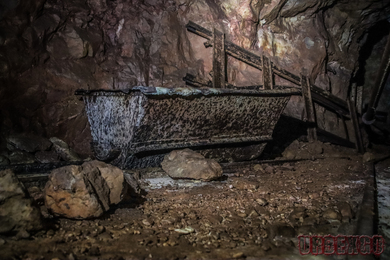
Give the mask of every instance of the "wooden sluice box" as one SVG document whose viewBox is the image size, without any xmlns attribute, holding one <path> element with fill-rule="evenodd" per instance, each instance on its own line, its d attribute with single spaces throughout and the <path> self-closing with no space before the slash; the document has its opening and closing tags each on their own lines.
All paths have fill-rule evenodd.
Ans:
<svg viewBox="0 0 390 260">
<path fill-rule="evenodd" d="M 198 150 L 202 154 L 209 158 L 214 158 L 221 162 L 250 160 L 259 157 L 263 151 L 267 142 L 271 140 L 274 128 L 291 96 L 302 94 L 300 89 L 272 85 L 272 77 L 263 72 L 264 86 L 240 87 L 235 87 L 227 83 L 222 75 L 225 75 L 225 44 L 233 45 L 224 41 L 224 35 L 214 30 L 214 40 L 211 45 L 219 39 L 219 43 L 214 45 L 213 66 L 213 82 L 208 82 L 187 74 L 184 79 L 189 86 L 167 88 L 138 86 L 123 90 L 77 90 L 75 95 L 81 95 L 84 101 L 92 136 L 94 153 L 98 159 L 109 161 L 113 164 L 123 168 L 138 168 L 159 166 L 164 154 L 174 149 L 189 148 Z M 265 59 L 257 56 L 235 45 L 234 53 L 238 53 L 236 58 L 253 63 L 261 65 Z"/>
</svg>

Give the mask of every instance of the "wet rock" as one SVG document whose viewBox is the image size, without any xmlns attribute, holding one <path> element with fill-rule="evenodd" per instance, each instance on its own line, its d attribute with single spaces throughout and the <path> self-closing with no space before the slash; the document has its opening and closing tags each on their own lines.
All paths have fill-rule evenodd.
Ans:
<svg viewBox="0 0 390 260">
<path fill-rule="evenodd" d="M 52 145 L 52 143 L 47 139 L 39 136 L 22 134 L 17 134 L 19 135 L 11 135 L 7 138 L 7 142 L 9 143 L 17 149 L 23 151 L 31 153 L 39 151 L 44 151 L 49 149 Z"/>
<path fill-rule="evenodd" d="M 2 233 L 26 231 L 34 231 L 42 228 L 41 216 L 38 208 L 33 205 L 33 200 L 27 196 L 23 186 L 11 170 L 0 171 L 0 234 Z"/>
<path fill-rule="evenodd" d="M 67 143 L 58 138 L 54 137 L 50 138 L 50 140 L 53 144 L 53 148 L 60 158 L 65 161 L 79 161 L 81 160 L 77 153 L 76 153 L 71 149 L 69 147 Z"/>
<path fill-rule="evenodd" d="M 60 158 L 58 154 L 54 151 L 40 151 L 36 153 L 35 154 L 35 160 L 39 162 L 40 163 L 52 163 L 60 161 Z"/>
<path fill-rule="evenodd" d="M 114 204 L 119 203 L 122 198 L 122 193 L 124 190 L 124 179 L 122 171 L 118 168 L 98 161 L 91 161 L 79 166 L 72 165 L 53 170 L 49 176 L 49 180 L 46 185 L 45 190 L 45 204 L 49 210 L 53 212 L 53 214 L 70 218 L 80 219 L 87 218 L 92 218 L 101 216 L 103 212 L 109 209 L 110 204 Z"/>
<path fill-rule="evenodd" d="M 35 161 L 35 160 L 34 156 L 26 152 L 20 151 L 13 151 L 8 157 L 9 160 L 11 164 L 25 164 L 34 163 Z"/>
<path fill-rule="evenodd" d="M 209 159 L 205 159 L 205 157 L 200 154 L 188 149 L 183 150 L 176 150 L 172 152 L 165 156 L 164 160 L 161 164 L 164 171 L 172 178 L 196 179 L 201 180 L 208 181 L 216 179 L 222 176 L 222 168 L 215 160 Z"/>
</svg>

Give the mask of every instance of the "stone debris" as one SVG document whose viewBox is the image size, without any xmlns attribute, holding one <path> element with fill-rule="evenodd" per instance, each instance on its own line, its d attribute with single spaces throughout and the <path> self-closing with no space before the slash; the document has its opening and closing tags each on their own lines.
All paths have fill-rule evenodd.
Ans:
<svg viewBox="0 0 390 260">
<path fill-rule="evenodd" d="M 163 161 L 161 164 L 163 169 L 171 178 L 178 179 L 194 179 L 206 181 L 214 180 L 222 176 L 222 168 L 216 161 L 211 159 L 207 159 L 202 155 L 189 149 L 182 150 L 175 150 L 165 156 Z"/>
<path fill-rule="evenodd" d="M 15 135 L 11 135 L 6 138 L 8 144 L 12 145 L 14 147 L 19 150 L 31 153 L 39 151 L 44 151 L 49 150 L 52 145 L 50 141 L 45 138 L 39 136 L 22 134 L 13 134 Z"/>
<path fill-rule="evenodd" d="M 17 235 L 21 241 L 4 239 L 5 247 L 0 246 L 0 255 L 23 259 L 37 259 L 42 255 L 65 260 L 71 253 L 75 259 L 101 258 L 106 259 L 135 258 L 147 259 L 150 253 L 153 258 L 176 259 L 230 259 L 234 258 L 263 259 L 270 255 L 277 259 L 285 259 L 282 255 L 284 250 L 289 257 L 296 254 L 298 235 L 350 234 L 359 222 L 354 218 L 347 220 L 350 208 L 352 217 L 355 215 L 362 200 L 365 176 L 362 171 L 348 170 L 357 164 L 361 165 L 361 156 L 350 159 L 344 158 L 329 158 L 272 165 L 275 173 L 267 174 L 253 170 L 251 165 L 238 169 L 243 175 L 239 177 L 232 176 L 218 182 L 201 182 L 205 185 L 165 185 L 157 189 L 150 189 L 139 197 L 139 202 L 132 199 L 122 201 L 120 206 L 114 206 L 104 217 L 91 220 L 77 220 L 66 218 L 53 218 L 54 226 L 34 234 L 28 230 Z M 136 185 L 138 180 L 161 178 L 161 174 L 154 169 L 126 171 Z M 80 168 L 77 173 L 84 176 L 82 185 L 100 185 L 99 179 L 95 176 L 90 183 L 88 174 L 82 174 Z M 30 187 L 29 192 L 37 200 L 41 200 L 38 187 Z M 23 246 L 27 248 L 21 254 L 10 249 Z M 192 180 L 171 180 L 175 183 L 182 182 L 195 182 Z M 99 174 L 94 170 L 95 164 L 91 161 L 90 171 Z M 94 192 L 95 199 L 100 202 L 99 196 Z M 36 243 L 48 245 L 37 248 Z M 101 189 L 103 193 L 109 186 L 108 184 Z M 97 162 L 96 167 L 103 163 Z M 62 178 L 68 178 L 65 173 Z"/>
<path fill-rule="evenodd" d="M 109 209 L 111 204 L 116 204 L 121 201 L 125 187 L 123 172 L 117 167 L 97 161 L 90 161 L 78 166 L 72 165 L 53 170 L 49 176 L 49 180 L 46 185 L 45 190 L 45 205 L 55 215 L 78 219 L 91 218 L 95 218 L 100 216 Z"/>
<path fill-rule="evenodd" d="M 43 227 L 41 220 L 40 210 L 33 204 L 33 200 L 29 198 L 23 186 L 11 170 L 5 170 L 0 172 L 0 234 L 15 233 L 20 233 L 21 238 L 22 237 L 26 236 L 27 231 L 37 231 Z"/>
<path fill-rule="evenodd" d="M 62 161 L 82 161 L 78 154 L 73 151 L 65 142 L 58 138 L 54 137 L 48 139 L 43 137 L 30 134 L 13 134 L 4 138 L 4 144 L 0 148 L 0 166 L 9 165 L 40 163 L 54 163 Z"/>
</svg>

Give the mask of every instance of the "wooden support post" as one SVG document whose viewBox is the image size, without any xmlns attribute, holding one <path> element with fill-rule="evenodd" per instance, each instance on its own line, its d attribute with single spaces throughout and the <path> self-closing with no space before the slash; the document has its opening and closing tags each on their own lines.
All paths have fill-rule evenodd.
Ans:
<svg viewBox="0 0 390 260">
<path fill-rule="evenodd" d="M 212 84 L 213 82 L 213 88 L 224 88 L 226 83 L 225 76 L 226 72 L 225 71 L 226 66 L 225 47 L 225 35 L 221 32 L 217 30 L 214 27 L 213 34 L 213 79 Z"/>
<path fill-rule="evenodd" d="M 359 122 L 356 111 L 356 106 L 355 108 L 354 102 L 349 99 L 347 101 L 350 112 L 350 116 L 352 120 L 355 136 L 355 146 L 359 153 L 364 153 L 365 151 L 364 144 L 363 146 L 363 141 L 360 129 Z"/>
<path fill-rule="evenodd" d="M 262 65 L 263 85 L 264 89 L 272 89 L 274 88 L 272 70 L 271 61 L 267 57 L 263 55 L 262 58 Z"/>
<path fill-rule="evenodd" d="M 311 142 L 317 140 L 316 123 L 315 112 L 311 95 L 311 89 L 309 80 L 306 76 L 302 75 L 301 76 L 302 96 L 304 100 L 305 105 L 306 117 L 306 121 L 310 124 L 308 128 L 308 141 Z"/>
</svg>

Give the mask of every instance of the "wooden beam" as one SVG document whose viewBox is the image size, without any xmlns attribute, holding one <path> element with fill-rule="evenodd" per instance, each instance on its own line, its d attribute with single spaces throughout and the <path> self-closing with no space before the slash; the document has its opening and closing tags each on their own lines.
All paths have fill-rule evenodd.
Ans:
<svg viewBox="0 0 390 260">
<path fill-rule="evenodd" d="M 347 103 L 348 103 L 349 108 L 354 130 L 355 136 L 355 146 L 359 153 L 364 153 L 365 151 L 365 150 L 361 133 L 360 129 L 359 122 L 356 111 L 356 106 L 355 108 L 354 102 L 349 99 L 348 99 Z"/>
<path fill-rule="evenodd" d="M 316 123 L 315 112 L 311 95 L 311 89 L 309 80 L 306 76 L 302 75 L 301 76 L 302 92 L 302 96 L 304 100 L 306 115 L 306 121 L 310 124 L 308 128 L 308 141 L 311 142 L 317 140 L 317 136 L 316 129 L 317 124 Z"/>
<path fill-rule="evenodd" d="M 273 89 L 274 87 L 273 76 L 272 72 L 271 61 L 267 57 L 263 55 L 262 60 L 263 75 L 262 73 L 263 83 L 264 89 Z"/>
<path fill-rule="evenodd" d="M 225 35 L 221 32 L 217 30 L 214 27 L 213 34 L 213 79 L 212 84 L 213 82 L 213 88 L 224 88 L 225 86 L 225 77 L 226 73 L 225 68 L 226 68 L 225 45 Z"/>
</svg>

